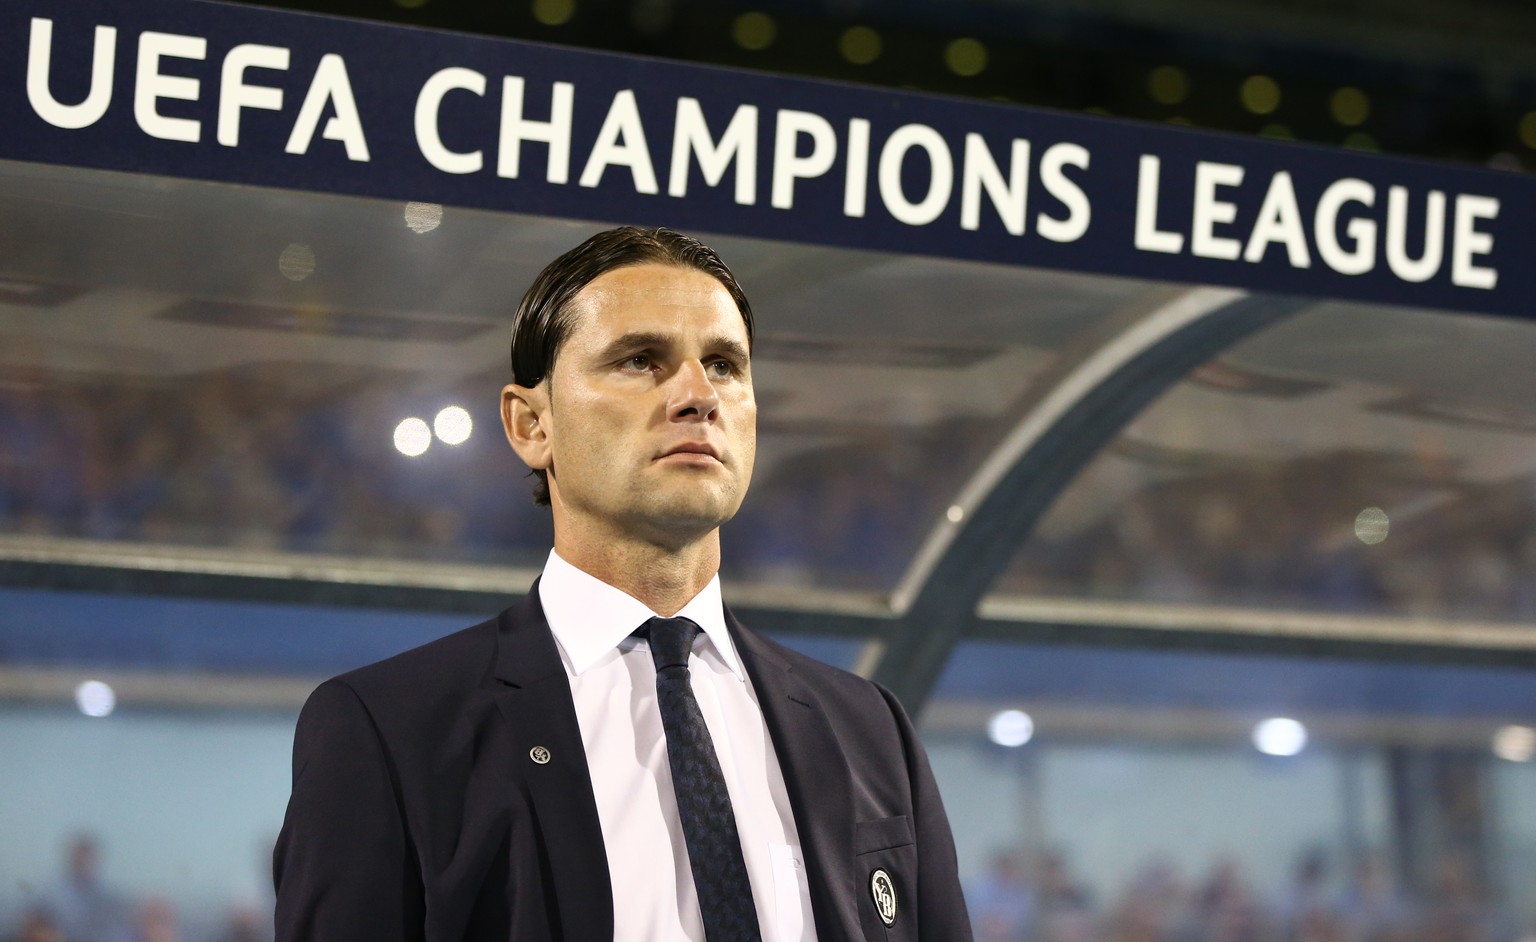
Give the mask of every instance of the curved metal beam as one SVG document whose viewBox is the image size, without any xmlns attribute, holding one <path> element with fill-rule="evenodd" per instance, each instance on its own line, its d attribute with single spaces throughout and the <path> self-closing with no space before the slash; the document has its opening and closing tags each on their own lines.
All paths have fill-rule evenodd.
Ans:
<svg viewBox="0 0 1536 942">
<path fill-rule="evenodd" d="M 872 677 L 890 688 L 914 714 L 920 711 L 952 650 L 973 624 L 980 600 L 1057 497 L 1091 459 L 1147 406 L 1195 367 L 1254 332 L 1298 310 L 1307 301 L 1292 297 L 1252 296 L 1235 289 L 1201 287 L 1190 290 L 1138 320 L 1074 364 L 1003 439 L 962 488 L 948 514 L 930 534 L 892 597 L 900 619 L 874 666 Z"/>
</svg>

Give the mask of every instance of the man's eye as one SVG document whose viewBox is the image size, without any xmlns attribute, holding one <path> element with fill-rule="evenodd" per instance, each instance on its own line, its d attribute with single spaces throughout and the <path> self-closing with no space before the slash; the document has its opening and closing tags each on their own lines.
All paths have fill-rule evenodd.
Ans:
<svg viewBox="0 0 1536 942">
<path fill-rule="evenodd" d="M 624 363 L 626 368 L 637 371 L 648 371 L 652 364 L 649 355 L 640 354 L 629 357 Z"/>
<path fill-rule="evenodd" d="M 735 366 L 731 362 L 723 360 L 717 360 L 710 363 L 708 367 L 717 378 L 728 378 L 735 374 L 736 370 Z"/>
</svg>

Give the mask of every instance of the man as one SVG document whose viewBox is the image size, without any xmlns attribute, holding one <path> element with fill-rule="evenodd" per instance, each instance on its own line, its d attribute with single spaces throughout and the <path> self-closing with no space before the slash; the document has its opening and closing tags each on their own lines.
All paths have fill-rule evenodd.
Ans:
<svg viewBox="0 0 1536 942">
<path fill-rule="evenodd" d="M 129 900 L 112 889 L 101 879 L 101 853 L 96 837 L 92 834 L 83 832 L 72 836 L 67 849 L 67 873 L 58 887 L 46 897 L 42 909 L 57 927 L 61 935 L 72 942 L 124 942 L 132 937 L 133 908 Z"/>
<path fill-rule="evenodd" d="M 962 942 L 970 937 L 949 829 L 925 756 L 902 709 L 885 690 L 781 647 L 741 627 L 719 601 L 719 526 L 735 514 L 750 481 L 755 452 L 751 309 L 735 278 L 710 248 L 671 231 L 624 228 L 603 232 L 550 264 L 525 295 L 513 324 L 513 383 L 503 390 L 502 415 L 508 441 L 537 478 L 536 499 L 551 506 L 556 542 L 542 576 L 524 600 L 499 618 L 322 684 L 301 713 L 295 740 L 293 795 L 275 853 L 278 940 L 596 940 L 789 942 L 898 939 Z"/>
</svg>

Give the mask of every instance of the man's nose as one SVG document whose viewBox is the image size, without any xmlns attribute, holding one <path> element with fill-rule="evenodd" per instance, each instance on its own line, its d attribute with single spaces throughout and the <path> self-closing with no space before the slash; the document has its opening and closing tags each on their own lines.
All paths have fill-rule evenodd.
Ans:
<svg viewBox="0 0 1536 942">
<path fill-rule="evenodd" d="M 719 402 L 718 392 L 703 363 L 690 360 L 683 363 L 674 375 L 669 384 L 671 393 L 668 412 L 671 419 L 694 419 L 711 420 L 715 418 Z"/>
</svg>

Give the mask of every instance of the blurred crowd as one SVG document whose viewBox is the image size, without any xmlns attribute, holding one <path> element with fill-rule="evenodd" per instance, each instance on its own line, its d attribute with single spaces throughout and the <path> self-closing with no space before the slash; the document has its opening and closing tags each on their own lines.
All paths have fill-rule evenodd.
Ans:
<svg viewBox="0 0 1536 942">
<path fill-rule="evenodd" d="M 1335 879 L 1328 854 L 1317 850 L 1301 855 L 1284 885 L 1260 890 L 1245 877 L 1241 863 L 1230 858 L 1217 861 L 1203 876 L 1189 880 L 1168 862 L 1149 862 L 1114 899 L 1096 899 L 1059 853 L 1028 854 L 1008 850 L 995 854 L 984 874 L 964 887 L 978 942 L 1518 942 L 1515 919 L 1495 901 L 1465 856 L 1448 853 L 1427 877 L 1424 891 L 1411 894 L 1395 879 L 1392 866 L 1381 856 L 1363 856 L 1342 879 Z M 191 929 L 181 923 L 175 904 L 165 895 L 136 899 L 109 886 L 100 876 L 100 853 L 95 839 L 82 833 L 67 844 L 64 874 L 52 885 L 32 888 L 20 913 L 0 913 L 0 940 L 7 942 L 271 942 L 271 898 L 230 906 L 215 920 Z"/>
<path fill-rule="evenodd" d="M 455 447 L 438 442 L 419 458 L 407 458 L 395 449 L 391 432 L 401 420 L 413 414 L 430 422 L 435 410 L 457 401 L 450 391 L 417 401 L 394 390 L 362 382 L 340 389 L 270 365 L 257 378 L 224 373 L 153 385 L 0 388 L 0 531 L 88 538 L 387 556 L 408 552 L 414 557 L 445 558 L 513 551 L 520 546 L 549 547 L 548 515 L 532 505 L 519 463 L 503 442 L 492 401 L 472 415 L 476 426 L 469 440 Z"/>
<path fill-rule="evenodd" d="M 0 385 L 0 532 L 506 564 L 539 565 L 553 537 L 548 512 L 532 504 L 525 470 L 502 439 L 494 399 L 501 377 L 488 375 L 429 392 L 404 390 L 371 374 L 317 380 L 302 367 L 267 364 L 255 375 L 221 373 L 163 383 L 112 386 Z M 1349 450 L 1267 461 L 1207 461 L 1187 468 L 1165 455 L 1129 455 L 1140 481 L 1131 489 L 1100 474 L 1110 464 L 1126 467 L 1123 442 L 1088 467 L 1055 505 L 999 583 L 1006 592 L 1514 621 L 1536 615 L 1536 484 L 1524 478 L 1480 485 L 1466 484 L 1452 459 L 1432 448 L 1415 457 Z M 807 449 L 805 441 L 768 422 L 762 428 L 758 474 L 738 521 L 724 531 L 726 577 L 770 583 L 880 589 L 894 585 L 967 473 L 967 455 L 982 456 L 995 430 L 975 422 L 901 432 L 864 429 Z M 391 432 L 405 416 L 431 417 L 449 403 L 470 408 L 475 432 L 460 446 L 436 442 L 413 459 L 395 450 Z M 1359 523 L 1367 507 L 1382 514 L 1374 523 Z"/>
<path fill-rule="evenodd" d="M 1468 619 L 1519 620 L 1536 614 L 1536 482 L 1524 479 L 1474 486 L 1458 481 L 1445 462 L 1408 460 L 1361 452 L 1341 452 L 1152 482 L 1117 501 L 1116 510 L 1087 528 L 1057 532 L 1048 523 L 1006 577 L 1011 591 L 1170 603 L 1211 604 Z M 1084 484 L 1077 492 L 1085 496 L 1095 489 Z"/>
<path fill-rule="evenodd" d="M 21 534 L 488 563 L 539 564 L 553 541 L 549 513 L 533 504 L 526 470 L 503 440 L 494 399 L 504 377 L 490 375 L 428 392 L 409 392 L 369 375 L 339 386 L 267 363 L 256 377 L 224 373 L 151 384 L 92 387 L 0 383 L 0 532 Z M 728 575 L 876 586 L 895 579 L 928 519 L 909 506 L 932 455 L 889 438 L 821 449 L 775 463 L 763 455 L 742 520 L 729 531 Z M 470 410 L 474 432 L 459 446 L 434 440 L 423 455 L 408 458 L 396 449 L 391 433 L 402 419 L 412 415 L 431 422 L 437 410 L 454 403 Z M 765 452 L 774 432 L 764 429 Z"/>
<path fill-rule="evenodd" d="M 213 925 L 190 931 L 184 926 L 178 908 L 169 895 L 153 894 L 138 899 L 111 886 L 101 877 L 101 851 L 96 837 L 83 833 L 74 836 L 67 845 L 64 871 L 57 881 L 40 887 L 27 887 L 20 914 L 0 914 L 0 938 L 10 942 L 271 942 L 274 934 L 271 913 L 271 898 L 232 904 L 216 917 Z"/>
<path fill-rule="evenodd" d="M 1297 863 L 1286 885 L 1262 889 L 1252 885 L 1235 859 L 1218 860 L 1203 876 L 1189 880 L 1168 862 L 1148 863 L 1116 897 L 1099 901 L 1074 878 L 1062 855 L 1045 854 L 1033 859 L 1021 853 L 997 853 L 987 873 L 966 889 L 978 942 L 1516 942 L 1520 937 L 1514 918 L 1494 902 L 1463 856 L 1447 855 L 1420 894 L 1408 893 L 1394 878 L 1391 867 L 1380 857 L 1362 858 L 1344 880 L 1335 880 L 1324 852 L 1308 852 Z"/>
</svg>

